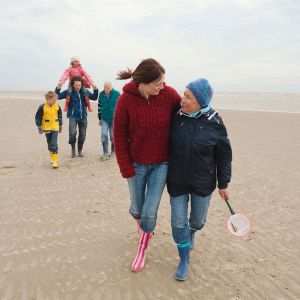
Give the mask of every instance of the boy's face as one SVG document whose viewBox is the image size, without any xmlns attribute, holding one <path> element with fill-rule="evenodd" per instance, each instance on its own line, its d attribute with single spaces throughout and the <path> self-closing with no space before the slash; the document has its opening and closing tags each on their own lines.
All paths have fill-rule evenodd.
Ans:
<svg viewBox="0 0 300 300">
<path fill-rule="evenodd" d="M 56 98 L 51 98 L 46 100 L 48 105 L 51 106 L 55 104 L 57 100 Z"/>
<path fill-rule="evenodd" d="M 82 86 L 82 85 L 81 81 L 74 81 L 73 86 L 74 90 L 77 92 L 79 92 Z"/>
</svg>

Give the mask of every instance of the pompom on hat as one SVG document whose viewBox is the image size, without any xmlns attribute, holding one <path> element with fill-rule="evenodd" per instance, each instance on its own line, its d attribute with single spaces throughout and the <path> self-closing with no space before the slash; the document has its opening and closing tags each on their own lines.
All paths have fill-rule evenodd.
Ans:
<svg viewBox="0 0 300 300">
<path fill-rule="evenodd" d="M 202 109 L 206 107 L 210 104 L 212 97 L 213 91 L 211 86 L 208 81 L 208 80 L 201 78 L 199 79 L 191 82 L 185 87 L 187 88 L 192 92 L 195 97 L 197 101 L 200 105 Z"/>
<path fill-rule="evenodd" d="M 74 56 L 72 57 L 71 57 L 70 61 L 71 65 L 74 61 L 78 61 L 80 64 L 80 59 L 78 57 Z"/>
</svg>

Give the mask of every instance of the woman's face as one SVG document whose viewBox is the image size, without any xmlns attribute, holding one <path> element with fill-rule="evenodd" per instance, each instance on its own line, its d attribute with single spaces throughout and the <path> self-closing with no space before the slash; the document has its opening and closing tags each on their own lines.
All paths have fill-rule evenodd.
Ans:
<svg viewBox="0 0 300 300">
<path fill-rule="evenodd" d="M 188 114 L 199 111 L 201 108 L 198 102 L 192 92 L 187 88 L 186 88 L 184 92 L 183 99 L 182 97 L 181 104 L 182 110 L 183 112 Z"/>
<path fill-rule="evenodd" d="M 163 75 L 158 79 L 151 82 L 147 84 L 145 83 L 141 83 L 140 86 L 145 94 L 151 96 L 158 95 L 160 91 L 164 88 L 164 84 L 165 76 Z"/>
</svg>

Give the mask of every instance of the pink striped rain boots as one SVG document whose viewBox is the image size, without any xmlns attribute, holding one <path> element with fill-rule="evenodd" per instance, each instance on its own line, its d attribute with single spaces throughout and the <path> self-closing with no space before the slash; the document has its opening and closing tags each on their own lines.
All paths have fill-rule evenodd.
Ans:
<svg viewBox="0 0 300 300">
<path fill-rule="evenodd" d="M 138 251 L 136 256 L 132 264 L 131 269 L 134 272 L 138 272 L 142 270 L 143 269 L 146 255 L 146 253 L 145 253 L 148 247 L 149 241 L 150 240 L 152 236 L 152 232 L 144 232 L 142 229 L 141 232 L 140 238 Z"/>
</svg>

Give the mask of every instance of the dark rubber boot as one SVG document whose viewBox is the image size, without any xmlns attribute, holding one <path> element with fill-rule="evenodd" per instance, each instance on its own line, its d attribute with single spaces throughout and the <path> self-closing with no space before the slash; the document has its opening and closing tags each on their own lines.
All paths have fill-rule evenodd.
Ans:
<svg viewBox="0 0 300 300">
<path fill-rule="evenodd" d="M 83 152 L 82 154 L 83 144 L 82 143 L 78 143 L 78 156 L 80 157 L 84 157 Z"/>
<path fill-rule="evenodd" d="M 75 144 L 71 144 L 71 157 L 74 158 L 75 158 L 76 155 L 75 150 Z"/>
</svg>

